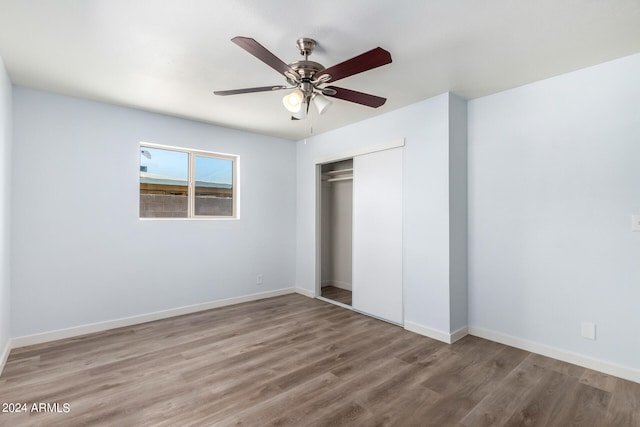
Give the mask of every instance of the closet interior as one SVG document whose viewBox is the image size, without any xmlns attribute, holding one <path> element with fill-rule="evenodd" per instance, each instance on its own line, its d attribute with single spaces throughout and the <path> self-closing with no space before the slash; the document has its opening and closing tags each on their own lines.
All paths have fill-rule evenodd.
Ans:
<svg viewBox="0 0 640 427">
<path fill-rule="evenodd" d="M 352 244 L 353 222 L 353 159 L 348 159 L 322 165 L 321 172 L 321 296 L 336 302 L 352 306 Z"/>
</svg>

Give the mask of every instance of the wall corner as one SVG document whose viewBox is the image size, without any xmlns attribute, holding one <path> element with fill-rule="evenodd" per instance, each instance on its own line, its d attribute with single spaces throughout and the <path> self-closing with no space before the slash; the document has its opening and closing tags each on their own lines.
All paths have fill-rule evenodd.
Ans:
<svg viewBox="0 0 640 427">
<path fill-rule="evenodd" d="M 450 331 L 457 331 L 468 326 L 468 262 L 467 247 L 468 225 L 467 160 L 467 100 L 449 92 L 448 120 L 449 132 L 449 235 L 450 300 Z"/>
</svg>

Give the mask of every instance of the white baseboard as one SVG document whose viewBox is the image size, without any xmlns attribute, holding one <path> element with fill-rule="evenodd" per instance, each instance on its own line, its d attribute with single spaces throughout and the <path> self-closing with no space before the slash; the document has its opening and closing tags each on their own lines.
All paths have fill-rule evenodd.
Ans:
<svg viewBox="0 0 640 427">
<path fill-rule="evenodd" d="M 413 322 L 405 321 L 404 328 L 409 331 L 446 343 L 451 344 L 457 341 L 462 338 L 468 334 L 468 329 L 465 327 L 459 329 L 451 333 L 446 332 L 427 327 Z"/>
<path fill-rule="evenodd" d="M 454 343 L 464 337 L 470 334 L 469 333 L 468 327 L 464 327 L 457 330 L 450 334 L 451 338 L 451 343 Z"/>
<path fill-rule="evenodd" d="M 0 376 L 2 373 L 12 347 L 12 341 L 13 340 L 9 339 L 6 344 L 1 354 L 0 355 Z"/>
<path fill-rule="evenodd" d="M 11 348 L 16 348 L 58 340 L 107 330 L 149 322 L 211 309 L 226 306 L 294 293 L 299 290 L 296 288 L 286 288 L 278 290 L 258 293 L 181 307 L 124 318 L 89 324 L 37 334 L 14 338 L 11 342 Z"/>
<path fill-rule="evenodd" d="M 640 370 L 617 364 L 589 357 L 579 354 L 554 347 L 504 334 L 490 330 L 476 327 L 469 327 L 469 334 L 513 347 L 559 360 L 621 378 L 638 383 L 640 383 Z"/>
<path fill-rule="evenodd" d="M 300 288 L 294 288 L 294 292 L 307 297 L 311 298 L 315 298 L 315 293 L 306 289 Z"/>
</svg>

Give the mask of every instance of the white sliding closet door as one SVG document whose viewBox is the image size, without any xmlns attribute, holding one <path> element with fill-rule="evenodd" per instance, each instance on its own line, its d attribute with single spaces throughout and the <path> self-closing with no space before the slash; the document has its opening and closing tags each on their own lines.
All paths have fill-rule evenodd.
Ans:
<svg viewBox="0 0 640 427">
<path fill-rule="evenodd" d="M 353 308 L 357 310 L 394 323 L 403 324 L 403 181 L 403 148 L 401 147 L 354 157 L 353 242 Z"/>
</svg>

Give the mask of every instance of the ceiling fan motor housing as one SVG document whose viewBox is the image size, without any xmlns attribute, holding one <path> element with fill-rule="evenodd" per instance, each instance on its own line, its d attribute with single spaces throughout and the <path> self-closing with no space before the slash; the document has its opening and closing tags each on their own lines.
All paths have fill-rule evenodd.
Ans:
<svg viewBox="0 0 640 427">
<path fill-rule="evenodd" d="M 289 64 L 290 67 L 297 71 L 302 79 L 312 79 L 315 74 L 326 68 L 317 62 L 305 60 L 300 61 L 296 61 Z"/>
</svg>

